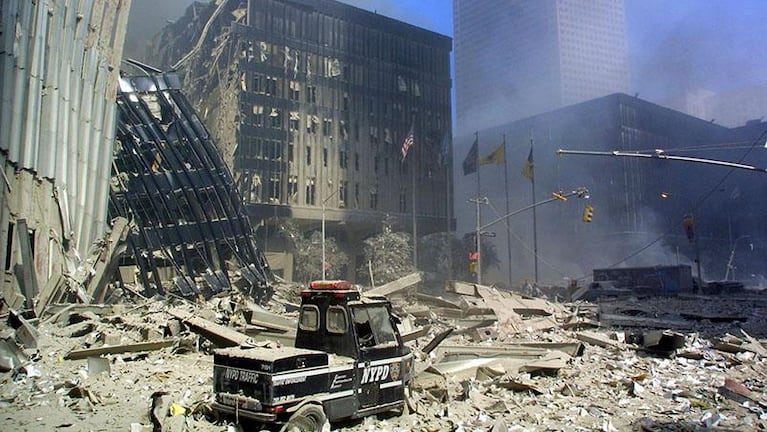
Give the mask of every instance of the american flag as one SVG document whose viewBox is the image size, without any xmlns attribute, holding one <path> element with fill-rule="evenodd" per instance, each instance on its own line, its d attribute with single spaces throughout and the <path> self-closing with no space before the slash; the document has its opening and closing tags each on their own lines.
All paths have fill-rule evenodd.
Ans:
<svg viewBox="0 0 767 432">
<path fill-rule="evenodd" d="M 412 124 L 409 132 L 405 138 L 403 142 L 401 148 L 402 160 L 403 162 L 407 155 L 410 148 L 414 143 L 413 125 Z"/>
</svg>

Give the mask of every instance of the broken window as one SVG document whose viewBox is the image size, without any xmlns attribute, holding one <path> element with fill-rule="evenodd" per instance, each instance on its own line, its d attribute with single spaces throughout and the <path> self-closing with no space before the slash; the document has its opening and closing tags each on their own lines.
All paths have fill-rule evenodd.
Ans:
<svg viewBox="0 0 767 432">
<path fill-rule="evenodd" d="M 290 91 L 289 96 L 290 100 L 297 101 L 301 100 L 300 99 L 300 83 L 295 81 L 291 81 L 290 84 Z"/>
<path fill-rule="evenodd" d="M 290 115 L 289 127 L 291 131 L 298 131 L 300 127 L 300 115 L 299 113 L 295 111 L 291 111 L 289 115 Z"/>
<path fill-rule="evenodd" d="M 279 172 L 271 174 L 269 181 L 269 196 L 270 202 L 275 204 L 281 202 L 281 176 Z"/>
<path fill-rule="evenodd" d="M 13 222 L 9 222 L 8 227 L 6 247 L 5 254 L 5 264 L 4 268 L 6 272 L 10 271 L 12 266 L 13 246 L 14 231 L 15 225 Z"/>
<path fill-rule="evenodd" d="M 288 197 L 291 202 L 297 202 L 298 186 L 298 177 L 296 176 L 290 176 L 288 183 Z"/>
<path fill-rule="evenodd" d="M 344 149 L 340 149 L 339 152 L 339 164 L 340 168 L 344 169 L 348 168 L 348 151 Z"/>
<path fill-rule="evenodd" d="M 397 343 L 396 336 L 390 320 L 388 312 L 385 306 L 382 305 L 378 306 L 373 306 L 359 307 L 352 309 L 352 315 L 355 329 L 360 347 L 370 347 L 393 344 Z"/>
<path fill-rule="evenodd" d="M 259 105 L 254 105 L 253 108 L 253 123 L 254 125 L 259 127 L 263 127 L 264 123 L 264 107 Z"/>
<path fill-rule="evenodd" d="M 273 108 L 272 109 L 270 115 L 270 124 L 271 128 L 280 129 L 282 129 L 282 114 L 280 110 Z"/>
<path fill-rule="evenodd" d="M 346 121 L 342 120 L 341 119 L 339 128 L 341 137 L 344 140 L 348 140 L 348 126 Z"/>
<path fill-rule="evenodd" d="M 307 115 L 307 133 L 310 134 L 315 134 L 317 131 L 317 126 L 319 123 L 319 118 L 315 115 Z"/>
<path fill-rule="evenodd" d="M 375 210 L 377 209 L 378 201 L 378 195 L 377 188 L 375 187 L 371 187 L 370 190 L 370 209 Z"/>
<path fill-rule="evenodd" d="M 259 42 L 259 60 L 262 62 L 266 62 L 270 54 L 270 49 L 269 45 L 265 42 Z"/>
<path fill-rule="evenodd" d="M 315 203 L 315 182 L 313 178 L 309 178 L 307 182 L 305 204 L 310 205 L 314 205 Z"/>
<path fill-rule="evenodd" d="M 347 196 L 348 182 L 343 180 L 340 184 L 339 189 L 339 206 L 341 207 L 345 207 L 346 199 L 347 201 Z"/>
<path fill-rule="evenodd" d="M 341 76 L 341 68 L 340 61 L 337 59 L 329 59 L 329 63 L 328 76 L 332 78 L 335 78 Z"/>
</svg>

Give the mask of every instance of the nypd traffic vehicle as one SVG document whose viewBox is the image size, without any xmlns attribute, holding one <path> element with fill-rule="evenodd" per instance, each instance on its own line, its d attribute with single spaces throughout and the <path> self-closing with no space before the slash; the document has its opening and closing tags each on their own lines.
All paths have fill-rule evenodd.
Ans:
<svg viewBox="0 0 767 432">
<path fill-rule="evenodd" d="M 213 407 L 216 411 L 265 424 L 282 425 L 285 431 L 314 431 L 329 430 L 328 421 L 357 418 L 385 411 L 403 408 L 412 371 L 413 354 L 403 345 L 390 304 L 384 297 L 372 298 L 361 295 L 350 282 L 342 281 L 316 281 L 300 293 L 302 299 L 294 347 L 267 348 L 242 346 L 216 350 L 214 354 L 214 379 L 215 401 Z"/>
</svg>

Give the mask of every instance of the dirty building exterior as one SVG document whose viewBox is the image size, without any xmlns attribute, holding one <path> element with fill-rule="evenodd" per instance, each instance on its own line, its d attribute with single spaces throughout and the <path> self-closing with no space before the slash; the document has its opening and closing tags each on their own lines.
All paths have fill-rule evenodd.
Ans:
<svg viewBox="0 0 767 432">
<path fill-rule="evenodd" d="M 3 264 L 2 293 L 7 302 L 17 308 L 22 292 L 28 298 L 55 276 L 65 275 L 72 276 L 87 257 L 93 242 L 104 234 L 108 227 L 107 208 L 114 127 L 117 77 L 130 4 L 130 0 L 112 0 L 93 2 L 4 0 L 0 5 L 0 105 L 0 167 L 2 171 L 2 184 L 0 188 L 0 260 Z"/>
<path fill-rule="evenodd" d="M 452 47 L 450 38 L 334 1 L 300 1 L 254 0 L 246 2 L 220 2 L 216 5 L 192 5 L 183 18 L 167 27 L 154 43 L 155 57 L 167 65 L 185 68 L 184 87 L 208 126 L 227 164 L 231 167 L 248 212 L 263 234 L 276 231 L 272 225 L 278 218 L 290 217 L 305 229 L 318 229 L 323 218 L 327 219 L 328 235 L 336 237 L 354 260 L 360 241 L 379 230 L 384 216 L 393 217 L 400 228 L 409 232 L 415 219 L 418 235 L 447 230 L 451 201 L 447 192 L 447 166 L 438 159 L 450 137 L 451 121 L 449 55 Z M 402 145 L 412 128 L 414 144 L 403 161 Z M 271 252 L 279 248 L 273 239 L 267 241 Z"/>
<path fill-rule="evenodd" d="M 740 162 L 764 168 L 767 160 L 761 151 L 767 126 L 763 123 L 732 129 L 628 95 L 617 93 L 479 131 L 480 155 L 489 154 L 504 135 L 508 147 L 509 195 L 512 209 L 521 208 L 531 203 L 531 182 L 520 173 L 532 148 L 537 202 L 551 197 L 551 192 L 583 186 L 590 190 L 590 198 L 585 202 L 596 208 L 591 223 L 583 223 L 584 203 L 576 200 L 544 206 L 536 211 L 541 280 L 552 282 L 567 277 L 589 276 L 592 269 L 617 265 L 642 266 L 677 263 L 692 264 L 699 246 L 703 277 L 708 280 L 724 279 L 728 258 L 736 246 L 740 279 L 746 281 L 762 274 L 767 234 L 759 220 L 766 204 L 757 181 L 762 174 L 707 165 L 632 158 L 611 158 L 556 154 L 558 149 L 598 151 L 650 152 L 660 148 L 671 154 Z M 511 219 L 513 273 L 517 282 L 533 279 L 532 214 L 528 212 Z M 503 169 L 482 165 L 482 190 L 496 205 L 505 199 Z M 472 197 L 476 194 L 474 178 L 466 177 L 468 181 L 456 185 L 456 195 Z M 693 215 L 696 243 L 687 238 L 683 225 L 684 218 Z M 506 230 L 496 227 L 498 245 L 505 245 Z M 456 142 L 467 147 L 472 141 Z M 738 247 L 737 239 L 748 236 Z M 488 214 L 483 222 L 493 219 Z"/>
</svg>

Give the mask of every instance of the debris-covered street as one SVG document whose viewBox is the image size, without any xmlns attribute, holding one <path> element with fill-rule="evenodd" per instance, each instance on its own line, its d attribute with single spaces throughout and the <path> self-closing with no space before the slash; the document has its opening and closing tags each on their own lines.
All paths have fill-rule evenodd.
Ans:
<svg viewBox="0 0 767 432">
<path fill-rule="evenodd" d="M 365 431 L 518 430 L 684 431 L 705 430 L 761 430 L 767 427 L 767 401 L 764 384 L 767 373 L 767 348 L 763 340 L 767 326 L 762 318 L 767 301 L 760 293 L 743 293 L 728 297 L 684 296 L 677 298 L 625 297 L 594 303 L 580 301 L 559 303 L 460 282 L 451 283 L 444 290 L 427 289 L 419 276 L 376 289 L 391 299 L 402 321 L 400 332 L 418 354 L 410 406 L 405 413 L 390 413 L 332 425 L 333 430 Z M 215 419 L 209 405 L 212 399 L 212 348 L 236 345 L 290 345 L 296 316 L 294 303 L 277 300 L 295 297 L 296 285 L 281 285 L 268 311 L 239 296 L 221 296 L 202 303 L 173 299 L 132 299 L 112 305 L 51 304 L 39 319 L 4 325 L 2 347 L 2 428 L 6 430 L 37 430 L 226 431 L 236 427 L 231 419 Z M 641 312 L 655 319 L 655 325 L 610 326 L 599 320 L 604 314 L 613 319 L 620 313 L 638 318 Z M 453 331 L 427 354 L 423 352 L 434 336 L 451 327 Z M 659 329 L 656 324 L 665 322 L 670 328 Z"/>
<path fill-rule="evenodd" d="M 767 3 L 749 0 L 656 2 L 633 0 L 204 0 L 0 0 L 0 375 L 0 431 L 261 432 L 458 432 L 557 431 L 608 432 L 767 431 L 767 225 L 763 175 L 767 173 L 767 63 L 760 56 Z"/>
</svg>

